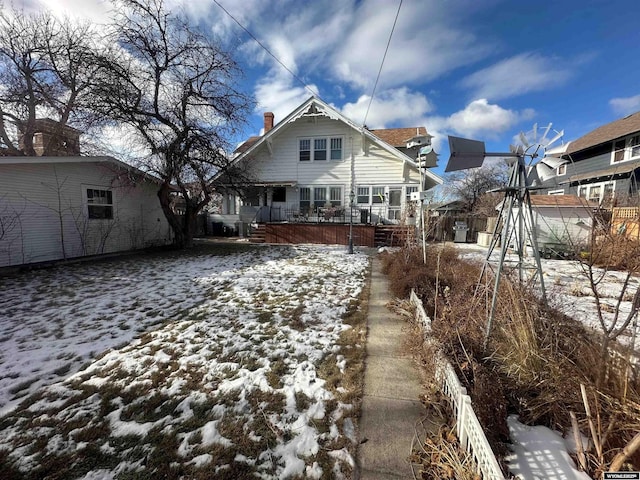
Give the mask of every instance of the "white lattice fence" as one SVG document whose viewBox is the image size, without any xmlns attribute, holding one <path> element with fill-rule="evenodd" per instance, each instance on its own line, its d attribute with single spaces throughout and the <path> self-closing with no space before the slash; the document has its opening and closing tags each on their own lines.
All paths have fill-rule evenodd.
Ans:
<svg viewBox="0 0 640 480">
<path fill-rule="evenodd" d="M 463 448 L 473 456 L 478 469 L 484 480 L 504 480 L 504 477 L 493 452 L 488 442 L 472 406 L 471 398 L 459 380 L 455 371 L 447 359 L 441 356 L 436 363 L 436 378 L 440 382 L 442 391 L 446 394 L 456 415 L 456 428 L 458 437 Z M 412 290 L 410 300 L 415 305 L 417 320 L 423 325 L 426 335 L 431 329 L 431 320 L 427 315 L 423 307 L 422 302 Z"/>
</svg>

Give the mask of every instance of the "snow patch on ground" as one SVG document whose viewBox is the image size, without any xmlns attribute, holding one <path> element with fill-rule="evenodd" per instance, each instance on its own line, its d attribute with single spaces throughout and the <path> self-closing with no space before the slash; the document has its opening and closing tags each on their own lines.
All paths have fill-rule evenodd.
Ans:
<svg viewBox="0 0 640 480">
<path fill-rule="evenodd" d="M 568 452 L 572 445 L 558 433 L 543 426 L 528 426 L 521 423 L 517 420 L 517 416 L 511 415 L 507 419 L 511 437 L 514 443 L 511 447 L 513 454 L 506 457 L 505 460 L 511 473 L 524 480 L 590 480 L 589 476 L 585 473 L 577 470 L 573 461 Z"/>
<path fill-rule="evenodd" d="M 339 400 L 352 394 L 342 387 L 329 391 L 317 368 L 325 361 L 343 373 L 349 364 L 336 342 L 342 332 L 351 328 L 341 320 L 363 288 L 369 261 L 365 254 L 348 255 L 341 247 L 313 246 L 258 247 L 223 256 L 209 255 L 129 258 L 118 261 L 74 265 L 10 276 L 0 294 L 2 345 L 0 352 L 0 409 L 5 415 L 5 428 L 0 431 L 0 450 L 6 450 L 15 466 L 26 473 L 38 468 L 39 455 L 35 443 L 46 439 L 47 449 L 72 469 L 72 458 L 93 447 L 119 463 L 110 469 L 97 463 L 91 471 L 71 476 L 93 480 L 116 478 L 119 473 L 145 470 L 149 457 L 160 455 L 169 469 L 206 469 L 211 472 L 232 471 L 236 463 L 251 466 L 260 478 L 286 478 L 304 475 L 317 479 L 326 474 L 316 457 L 325 456 L 334 472 L 350 471 L 355 463 L 347 448 L 336 455 L 330 446 L 347 440 L 355 451 L 354 427 L 349 418 L 354 406 Z M 157 439 L 175 442 L 174 450 L 155 451 Z M 238 448 L 235 441 L 244 442 L 246 450 L 224 455 Z"/>
</svg>

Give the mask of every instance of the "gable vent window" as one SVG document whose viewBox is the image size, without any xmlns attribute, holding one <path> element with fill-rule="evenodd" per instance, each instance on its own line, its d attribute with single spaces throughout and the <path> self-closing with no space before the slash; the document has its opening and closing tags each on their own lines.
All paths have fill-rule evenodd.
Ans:
<svg viewBox="0 0 640 480">
<path fill-rule="evenodd" d="M 92 188 L 87 188 L 86 190 L 87 210 L 89 219 L 113 219 L 113 198 L 111 190 L 107 190 Z"/>
<path fill-rule="evenodd" d="M 335 161 L 339 161 L 343 160 L 343 137 L 323 137 L 303 138 L 299 139 L 299 162 L 318 161 L 325 161 L 330 160 Z"/>
</svg>

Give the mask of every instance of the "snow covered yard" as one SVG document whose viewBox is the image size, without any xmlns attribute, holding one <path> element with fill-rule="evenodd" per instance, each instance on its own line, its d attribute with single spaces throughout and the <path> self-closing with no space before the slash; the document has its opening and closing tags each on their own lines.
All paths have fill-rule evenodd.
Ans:
<svg viewBox="0 0 640 480">
<path fill-rule="evenodd" d="M 541 263 L 545 285 L 549 302 L 552 307 L 592 328 L 598 332 L 602 331 L 599 323 L 594 295 L 590 287 L 589 278 L 580 262 L 575 260 L 566 260 L 546 259 L 542 258 Z M 624 279 L 626 272 L 617 271 L 594 268 L 594 279 L 597 280 L 600 299 L 603 306 L 603 317 L 608 326 L 613 319 L 615 314 L 617 298 L 622 290 Z M 630 278 L 629 284 L 619 308 L 620 312 L 620 317 L 617 324 L 619 326 L 629 313 L 632 306 L 633 295 L 640 284 L 640 277 L 635 275 Z M 484 263 L 487 249 L 473 244 L 457 244 L 456 247 L 462 250 L 460 257 Z M 632 335 L 633 321 L 620 337 L 620 343 L 629 344 Z M 516 265 L 517 255 L 508 254 L 506 259 L 510 265 Z M 495 265 L 499 259 L 500 252 L 497 248 L 493 253 L 490 259 Z M 533 272 L 534 259 L 529 257 L 530 267 Z M 635 349 L 640 348 L 640 339 L 636 339 Z"/>
<path fill-rule="evenodd" d="M 121 478 L 243 478 L 256 473 L 258 478 L 333 477 L 350 476 L 357 440 L 355 420 L 358 416 L 362 362 L 364 355 L 365 319 L 361 303 L 369 262 L 364 254 L 346 255 L 344 248 L 315 246 L 245 247 L 240 251 L 140 257 L 62 267 L 4 278 L 0 298 L 2 352 L 0 356 L 0 407 L 5 415 L 0 421 L 0 476 L 102 479 Z"/>
</svg>

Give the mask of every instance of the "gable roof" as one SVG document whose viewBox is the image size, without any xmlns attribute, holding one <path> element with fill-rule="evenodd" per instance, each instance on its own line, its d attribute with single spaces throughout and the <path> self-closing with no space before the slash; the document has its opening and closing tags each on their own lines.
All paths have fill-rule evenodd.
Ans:
<svg viewBox="0 0 640 480">
<path fill-rule="evenodd" d="M 640 131 L 640 111 L 628 116 L 599 127 L 574 141 L 568 147 L 567 153 L 570 154 L 596 146 L 625 136 Z"/>
<path fill-rule="evenodd" d="M 425 127 L 410 127 L 406 128 L 378 129 L 369 130 L 369 131 L 385 142 L 394 147 L 405 147 L 408 140 L 417 135 L 430 136 Z"/>
<path fill-rule="evenodd" d="M 272 128 L 261 137 L 251 137 L 237 148 L 234 152 L 236 155 L 232 163 L 237 163 L 248 156 L 264 144 L 270 145 L 273 138 L 281 131 L 285 129 L 293 122 L 303 116 L 323 116 L 342 122 L 385 150 L 396 158 L 417 169 L 418 167 L 414 160 L 379 136 L 366 128 L 359 126 L 326 103 L 318 98 L 312 96 L 281 121 Z M 398 138 L 403 137 L 403 142 L 415 135 L 416 127 L 404 129 L 381 129 L 376 131 L 391 141 L 396 142 Z M 434 184 L 442 184 L 443 180 L 433 172 L 426 170 L 426 175 Z M 425 127 L 418 127 L 423 129 L 423 134 L 428 135 Z M 383 133 L 386 131 L 391 133 Z"/>
</svg>

